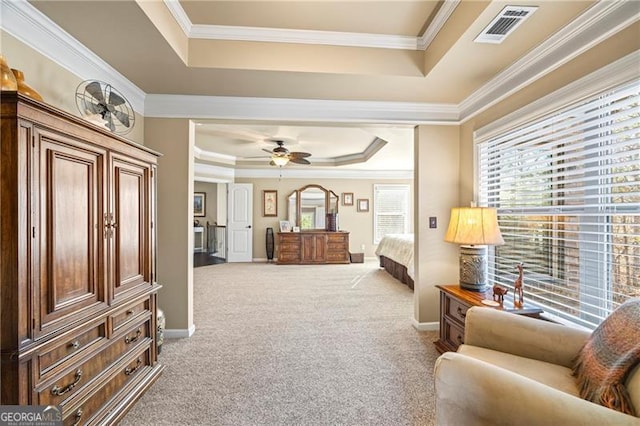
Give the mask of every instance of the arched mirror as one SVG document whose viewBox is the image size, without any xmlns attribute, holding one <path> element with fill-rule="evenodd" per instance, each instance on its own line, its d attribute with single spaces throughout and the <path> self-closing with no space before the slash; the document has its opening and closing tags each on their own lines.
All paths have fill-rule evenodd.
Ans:
<svg viewBox="0 0 640 426">
<path fill-rule="evenodd" d="M 288 198 L 288 219 L 291 224 L 294 224 L 302 230 L 317 230 L 326 228 L 326 217 L 327 213 L 337 214 L 339 197 L 334 192 L 319 185 L 311 184 L 294 191 Z"/>
</svg>

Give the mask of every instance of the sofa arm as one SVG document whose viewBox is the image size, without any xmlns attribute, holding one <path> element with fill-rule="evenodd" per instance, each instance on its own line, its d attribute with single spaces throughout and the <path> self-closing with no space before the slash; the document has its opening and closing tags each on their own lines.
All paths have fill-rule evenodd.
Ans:
<svg viewBox="0 0 640 426">
<path fill-rule="evenodd" d="M 435 367 L 436 415 L 436 424 L 456 426 L 461 425 L 561 425 L 640 425 L 640 419 L 604 407 L 579 398 L 488 363 L 455 352 L 447 352 L 438 358 Z"/>
<path fill-rule="evenodd" d="M 589 337 L 591 332 L 570 327 L 546 321 L 484 307 L 472 307 L 466 313 L 464 344 L 481 347 L 560 365 L 571 368 L 573 361 Z"/>
</svg>

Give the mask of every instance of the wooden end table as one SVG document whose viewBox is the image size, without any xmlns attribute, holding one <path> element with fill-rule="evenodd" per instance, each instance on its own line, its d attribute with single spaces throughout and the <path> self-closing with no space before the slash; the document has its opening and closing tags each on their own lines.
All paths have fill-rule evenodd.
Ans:
<svg viewBox="0 0 640 426">
<path fill-rule="evenodd" d="M 466 311 L 473 306 L 481 306 L 490 309 L 496 309 L 515 314 L 539 318 L 543 310 L 526 304 L 526 299 L 523 307 L 515 307 L 513 303 L 513 296 L 511 292 L 505 297 L 502 305 L 494 307 L 483 304 L 481 300 L 493 300 L 493 292 L 491 288 L 484 292 L 476 292 L 463 289 L 457 285 L 439 285 L 435 286 L 440 290 L 440 332 L 439 339 L 434 344 L 440 353 L 448 351 L 456 351 L 459 345 L 463 344 L 465 324 Z"/>
</svg>

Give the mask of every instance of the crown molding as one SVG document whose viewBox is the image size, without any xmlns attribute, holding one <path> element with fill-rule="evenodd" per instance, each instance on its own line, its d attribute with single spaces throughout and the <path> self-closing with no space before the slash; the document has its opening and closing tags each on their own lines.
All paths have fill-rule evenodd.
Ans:
<svg viewBox="0 0 640 426">
<path fill-rule="evenodd" d="M 612 88 L 628 82 L 639 77 L 640 51 L 636 51 L 616 61 L 551 93 L 477 130 L 474 134 L 474 140 L 479 143 L 523 123 L 532 121 L 544 115 L 552 113 L 572 104 L 593 96 Z"/>
<path fill-rule="evenodd" d="M 427 28 L 423 34 L 418 39 L 418 50 L 426 50 L 435 38 L 438 33 L 442 28 L 459 4 L 461 0 L 445 0 L 439 9 L 431 24 Z"/>
<path fill-rule="evenodd" d="M 189 37 L 193 25 L 190 20 L 188 16 L 180 4 L 178 0 L 164 0 L 165 5 L 176 21 L 183 31 L 186 36 Z"/>
<path fill-rule="evenodd" d="M 306 44 L 389 49 L 412 50 L 426 50 L 420 47 L 421 38 L 413 36 L 328 31 L 253 27 L 193 24 L 180 4 L 178 0 L 163 0 L 166 6 L 187 37 L 191 39 L 225 40 L 238 41 Z M 435 32 L 439 31 L 444 21 Z M 460 0 L 453 0 L 456 4 Z"/>
<path fill-rule="evenodd" d="M 2 11 L 0 23 L 0 28 L 49 59 L 76 75 L 82 80 L 101 80 L 109 83 L 126 96 L 135 111 L 144 115 L 145 93 L 115 69 L 61 28 L 54 22 L 25 0 L 2 1 Z"/>
<path fill-rule="evenodd" d="M 238 178 L 274 178 L 283 179 L 290 178 L 321 179 L 355 179 L 359 180 L 368 179 L 408 180 L 413 179 L 414 174 L 413 170 L 370 170 L 352 169 L 348 170 L 336 169 L 327 169 L 311 168 L 303 166 L 294 168 L 286 166 L 281 168 L 277 167 L 272 167 L 268 169 L 235 169 L 235 176 Z"/>
<path fill-rule="evenodd" d="M 525 55 L 459 104 L 460 118 L 463 123 L 489 108 L 528 85 L 555 70 L 612 35 L 620 31 L 640 19 L 640 9 L 635 1 L 623 2 L 600 1 L 586 11 L 580 16 Z"/>
<path fill-rule="evenodd" d="M 194 145 L 194 157 L 203 161 L 206 161 L 231 165 L 237 165 L 237 158 L 231 155 L 221 154 L 210 151 L 204 150 Z"/>
<path fill-rule="evenodd" d="M 194 166 L 194 180 L 199 181 L 224 183 L 228 182 L 232 182 L 237 178 L 266 178 L 283 179 L 290 178 L 321 179 L 361 179 L 409 180 L 413 179 L 414 170 L 369 170 L 322 169 L 302 166 L 298 167 L 290 167 L 286 166 L 282 168 L 277 167 L 263 168 L 236 168 L 197 163 Z"/>
<path fill-rule="evenodd" d="M 187 37 L 193 39 L 224 40 L 258 42 L 305 44 L 353 47 L 412 50 L 418 50 L 418 38 L 411 36 L 342 32 L 311 30 L 268 28 L 212 25 L 205 25 L 193 24 Z"/>
<path fill-rule="evenodd" d="M 234 182 L 236 174 L 234 168 L 198 163 L 194 163 L 193 169 L 194 173 L 194 180 L 199 181 L 222 183 Z"/>
<path fill-rule="evenodd" d="M 458 109 L 456 105 L 423 103 L 367 101 L 319 100 L 275 98 L 237 97 L 148 94 L 145 103 L 145 116 L 160 118 L 218 119 L 241 120 L 275 120 L 323 122 L 340 122 L 386 124 L 406 124 L 410 125 L 427 124 L 458 124 Z"/>
</svg>

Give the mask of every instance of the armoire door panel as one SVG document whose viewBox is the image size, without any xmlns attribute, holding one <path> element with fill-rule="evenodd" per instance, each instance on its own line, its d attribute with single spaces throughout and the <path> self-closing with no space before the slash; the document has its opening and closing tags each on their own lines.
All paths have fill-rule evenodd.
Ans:
<svg viewBox="0 0 640 426">
<path fill-rule="evenodd" d="M 149 261 L 150 236 L 148 231 L 150 218 L 150 213 L 147 209 L 150 183 L 150 172 L 148 167 L 127 161 L 116 157 L 112 161 L 112 180 L 113 186 L 112 197 L 113 227 L 114 233 L 113 272 L 113 283 L 114 299 L 123 292 L 149 281 L 150 266 Z"/>
<path fill-rule="evenodd" d="M 48 324 L 77 318 L 83 310 L 106 302 L 102 261 L 103 255 L 101 224 L 100 220 L 104 197 L 104 169 L 105 153 L 88 145 L 41 130 L 36 132 L 39 145 L 40 166 L 38 179 L 39 187 L 40 219 L 39 223 L 40 247 L 39 270 L 40 280 L 38 288 L 40 304 L 39 311 L 39 332 L 44 332 Z"/>
</svg>

